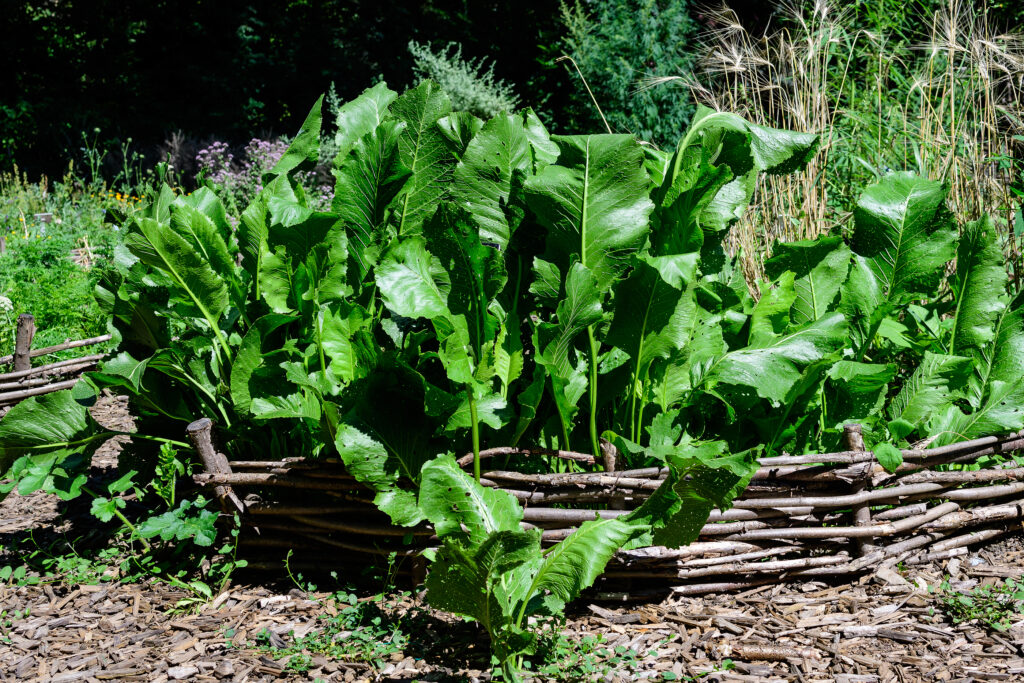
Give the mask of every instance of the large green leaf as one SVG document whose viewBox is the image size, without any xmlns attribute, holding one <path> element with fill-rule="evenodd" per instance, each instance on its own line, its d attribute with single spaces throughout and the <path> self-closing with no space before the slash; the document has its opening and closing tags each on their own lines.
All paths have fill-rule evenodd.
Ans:
<svg viewBox="0 0 1024 683">
<path fill-rule="evenodd" d="M 398 233 L 402 236 L 418 234 L 425 220 L 430 216 L 447 193 L 455 158 L 451 153 L 446 137 L 438 125 L 438 121 L 449 113 L 451 108 L 448 98 L 433 81 L 425 80 L 417 87 L 406 92 L 393 103 L 391 110 L 394 116 L 406 125 L 399 138 L 400 158 L 403 166 L 412 172 L 405 191 L 396 208 Z"/>
<path fill-rule="evenodd" d="M 473 545 L 481 544 L 491 534 L 501 531 L 518 531 L 524 513 L 516 499 L 509 493 L 496 489 L 483 487 L 459 467 L 452 455 L 440 455 L 423 466 L 419 500 L 420 507 L 424 515 L 434 526 L 439 536 L 465 539 Z"/>
<path fill-rule="evenodd" d="M 854 252 L 866 258 L 871 271 L 882 285 L 882 292 L 886 301 L 901 304 L 911 300 L 934 295 L 941 281 L 945 265 L 953 258 L 956 233 L 951 214 L 945 205 L 946 191 L 941 183 L 906 173 L 897 173 L 867 188 L 860 198 L 854 212 L 854 227 L 851 243 Z"/>
<path fill-rule="evenodd" d="M 778 279 L 786 271 L 792 272 L 795 278 L 794 285 L 796 296 L 791 313 L 791 320 L 798 325 L 818 319 L 830 311 L 849 270 L 851 252 L 840 236 L 821 236 L 816 239 L 776 244 L 772 258 L 765 263 L 765 272 L 772 279 Z"/>
<path fill-rule="evenodd" d="M 447 300 L 451 287 L 450 275 L 439 259 L 427 250 L 425 240 L 421 237 L 410 237 L 393 244 L 383 256 L 375 271 L 376 283 L 389 310 L 404 317 L 433 319 L 448 312 Z"/>
<path fill-rule="evenodd" d="M 973 409 L 970 414 L 964 414 L 954 405 L 930 426 L 930 432 L 938 437 L 932 444 L 937 445 L 1011 431 L 1024 429 L 1024 293 L 1017 295 L 1007 308 L 1002 311 L 996 322 L 994 340 L 987 347 L 980 362 L 975 360 L 976 383 L 972 383 L 970 394 Z"/>
<path fill-rule="evenodd" d="M 847 339 L 847 327 L 842 314 L 833 313 L 776 338 L 727 353 L 713 364 L 705 379 L 713 384 L 721 384 L 754 389 L 758 396 L 777 402 L 782 402 L 793 385 L 800 380 L 802 368 L 823 358 L 841 348 Z"/>
<path fill-rule="evenodd" d="M 446 538 L 432 564 L 426 581 L 427 601 L 432 607 L 475 618 L 489 633 L 508 637 L 513 630 L 521 638 L 529 638 L 514 627 L 515 608 L 524 601 L 530 571 L 540 562 L 540 530 L 524 531 L 500 531 L 492 533 L 482 543 L 466 548 L 460 543 Z M 503 638 L 499 637 L 494 645 L 498 649 Z"/>
<path fill-rule="evenodd" d="M 337 431 L 335 445 L 348 471 L 358 481 L 372 488 L 376 493 L 374 502 L 382 512 L 389 515 L 393 523 L 402 526 L 411 526 L 417 524 L 423 517 L 419 510 L 415 493 L 407 489 L 400 488 L 397 483 L 402 473 L 398 468 L 396 461 L 380 442 L 350 424 L 341 424 Z"/>
<path fill-rule="evenodd" d="M 347 240 L 341 223 L 336 215 L 312 210 L 300 203 L 271 196 L 267 203 L 268 211 L 267 250 L 261 261 L 259 275 L 262 287 L 262 296 L 274 312 L 285 314 L 298 312 L 309 318 L 315 309 L 315 303 L 342 299 L 350 292 L 346 282 Z"/>
<path fill-rule="evenodd" d="M 752 196 L 760 173 L 787 173 L 805 166 L 816 152 L 820 140 L 817 135 L 768 128 L 750 123 L 735 114 L 713 111 L 701 105 L 695 114 L 664 173 L 664 179 L 655 194 L 657 207 L 653 245 L 655 254 L 664 255 L 700 251 L 705 245 L 705 233 L 713 238 L 713 247 L 718 248 L 717 237 L 742 215 Z"/>
<path fill-rule="evenodd" d="M 534 172 L 538 172 L 542 168 L 556 161 L 559 155 L 558 145 L 552 141 L 549 133 L 532 108 L 526 108 L 522 113 L 524 120 L 524 129 L 533 151 L 534 163 Z"/>
<path fill-rule="evenodd" d="M 353 142 L 349 153 L 343 157 L 339 155 L 335 166 L 336 184 L 332 210 L 337 213 L 351 236 L 351 254 L 357 265 L 360 279 L 365 277 L 381 251 L 385 225 L 393 207 L 392 203 L 407 181 L 410 171 L 401 164 L 398 148 L 398 139 L 407 124 L 389 119 Z"/>
<path fill-rule="evenodd" d="M 252 409 L 253 393 L 250 384 L 257 369 L 264 364 L 264 342 L 275 330 L 298 319 L 293 316 L 270 314 L 256 320 L 243 338 L 231 368 L 230 381 L 231 398 L 237 411 L 246 412 Z"/>
<path fill-rule="evenodd" d="M 510 199 L 513 176 L 517 171 L 527 173 L 531 171 L 532 163 L 531 151 L 521 116 L 503 113 L 488 121 L 469 143 L 454 173 L 453 198 L 461 207 L 467 209 L 478 226 L 481 240 L 495 244 L 501 251 L 506 248 L 521 216 L 510 219 Z"/>
<path fill-rule="evenodd" d="M 890 365 L 863 363 L 843 360 L 835 363 L 828 371 L 828 392 L 827 409 L 829 427 L 837 427 L 847 422 L 861 422 L 878 414 L 885 400 L 889 384 L 895 376 L 896 368 Z"/>
<path fill-rule="evenodd" d="M 567 603 L 575 599 L 585 589 L 591 586 L 604 570 L 608 562 L 638 531 L 636 527 L 621 519 L 595 519 L 584 523 L 568 537 L 548 550 L 533 579 L 528 595 L 534 599 L 533 612 L 539 609 L 540 596 L 545 592 L 550 594 L 543 597 L 543 603 L 548 611 L 560 610 Z"/>
<path fill-rule="evenodd" d="M 926 352 L 921 362 L 910 377 L 906 380 L 887 408 L 887 416 L 891 423 L 901 421 L 900 426 L 890 424 L 890 431 L 899 431 L 893 435 L 903 439 L 913 430 L 923 426 L 936 416 L 945 413 L 964 389 L 972 370 L 971 358 L 943 355 Z"/>
<path fill-rule="evenodd" d="M 647 399 L 647 387 L 651 363 L 659 358 L 666 359 L 683 350 L 689 338 L 697 312 L 691 296 L 684 294 L 685 288 L 693 279 L 697 260 L 691 255 L 637 258 L 630 276 L 619 282 L 615 289 L 615 312 L 604 341 L 629 355 L 632 379 L 628 424 L 631 428 L 631 438 L 636 440 L 638 427 Z"/>
<path fill-rule="evenodd" d="M 288 174 L 294 170 L 310 167 L 317 162 L 319 154 L 320 132 L 322 125 L 321 107 L 324 98 L 322 95 L 314 105 L 304 122 L 299 132 L 272 170 L 263 178 L 267 180 L 273 176 Z"/>
<path fill-rule="evenodd" d="M 715 506 L 725 511 L 742 492 L 758 467 L 756 452 L 729 453 L 726 442 L 692 442 L 685 437 L 681 443 L 662 448 L 658 454 L 669 466 L 669 476 L 644 504 L 622 519 L 633 526 L 636 532 L 627 547 L 637 547 L 654 544 L 677 548 L 695 541 Z"/>
<path fill-rule="evenodd" d="M 996 323 L 1007 304 L 1005 296 L 1007 277 L 1002 250 L 997 240 L 997 235 L 991 219 L 987 216 L 964 227 L 957 252 L 957 268 L 949 284 L 956 302 L 953 321 L 953 334 L 949 347 L 952 354 L 973 358 L 979 371 L 987 367 L 989 349 L 996 335 Z M 986 377 L 979 372 L 974 383 L 974 395 L 979 397 Z"/>
<path fill-rule="evenodd" d="M 655 359 L 651 365 L 652 393 L 654 401 L 665 411 L 683 399 L 695 385 L 699 385 L 714 359 L 722 357 L 728 349 L 723 334 L 720 316 L 710 314 L 697 303 L 694 289 L 688 288 L 683 294 L 676 314 L 686 319 L 684 344 L 681 349 L 675 352 L 667 359 Z"/>
<path fill-rule="evenodd" d="M 219 228 L 210 217 L 184 202 L 173 206 L 171 217 L 171 228 L 188 242 L 193 248 L 216 272 L 226 282 L 234 285 L 237 279 L 235 273 L 236 268 L 234 255 Z M 235 302 L 240 302 L 234 289 L 231 293 L 236 296 Z"/>
<path fill-rule="evenodd" d="M 346 467 L 357 479 L 377 492 L 376 504 L 399 524 L 415 524 L 422 518 L 417 509 L 415 492 L 423 465 L 439 452 L 431 437 L 437 426 L 436 417 L 443 417 L 436 408 L 437 398 L 430 395 L 431 388 L 417 372 L 392 358 L 384 358 L 368 377 L 354 383 L 346 394 L 349 400 L 349 408 L 342 418 L 335 444 Z M 447 404 L 446 396 L 439 401 Z"/>
<path fill-rule="evenodd" d="M 269 212 L 269 202 L 273 197 L 297 202 L 298 198 L 291 180 L 286 176 L 280 176 L 267 183 L 257 196 L 241 214 L 237 237 L 242 258 L 242 266 L 249 274 L 254 282 L 256 295 L 261 295 L 260 278 L 262 260 L 268 251 L 267 247 L 268 225 L 270 221 Z"/>
<path fill-rule="evenodd" d="M 527 203 L 547 230 L 547 259 L 557 264 L 562 272 L 568 272 L 573 261 L 577 260 L 591 272 L 598 292 L 605 292 L 628 266 L 630 255 L 642 248 L 648 232 L 648 216 L 654 207 L 647 195 L 648 181 L 641 148 L 630 135 L 591 135 L 587 136 L 552 136 L 559 149 L 558 161 L 525 180 Z"/>
<path fill-rule="evenodd" d="M 85 407 L 77 402 L 69 389 L 27 399 L 12 407 L 0 422 L 0 478 L 11 479 L 21 495 L 26 495 L 41 488 L 61 488 L 70 494 L 76 494 L 81 482 L 74 482 L 88 470 L 92 453 L 112 434 L 102 429 L 92 418 Z M 8 486 L 0 486 L 0 501 L 12 489 Z"/>
<path fill-rule="evenodd" d="M 200 187 L 190 194 L 177 196 L 174 201 L 174 205 L 185 205 L 201 213 L 213 224 L 223 241 L 230 247 L 232 242 L 233 229 L 228 217 L 225 207 L 220 197 L 208 187 Z"/>
<path fill-rule="evenodd" d="M 794 272 L 785 271 L 774 286 L 769 287 L 762 283 L 762 295 L 751 314 L 750 321 L 749 346 L 760 346 L 773 340 L 786 332 L 791 327 L 790 315 L 797 297 L 794 280 Z"/>
<path fill-rule="evenodd" d="M 654 358 L 667 358 L 673 351 L 682 349 L 687 340 L 689 317 L 694 312 L 688 308 L 682 291 L 693 277 L 696 263 L 692 258 L 682 267 L 686 274 L 669 281 L 658 267 L 668 260 L 680 260 L 686 257 L 647 257 L 637 259 L 629 277 L 619 282 L 615 290 L 615 313 L 604 341 L 628 353 L 636 367 L 638 376 L 644 376 Z"/>
<path fill-rule="evenodd" d="M 448 141 L 453 153 L 457 158 L 461 159 L 471 141 L 484 125 L 484 121 L 469 112 L 459 111 L 439 119 L 438 124 L 440 130 Z"/>
<path fill-rule="evenodd" d="M 468 212 L 447 202 L 440 206 L 423 229 L 427 249 L 442 265 L 447 272 L 450 285 L 446 301 L 451 317 L 463 316 L 468 329 L 470 341 L 478 364 L 482 357 L 483 343 L 495 340 L 499 321 L 488 312 L 492 302 L 508 280 L 501 250 L 486 244 Z"/>
<path fill-rule="evenodd" d="M 367 312 L 357 304 L 343 303 L 335 306 L 322 306 L 317 323 L 320 330 L 320 342 L 326 356 L 330 361 L 329 371 L 336 381 L 346 384 L 367 375 L 376 366 L 377 345 L 371 335 L 371 320 Z"/>
<path fill-rule="evenodd" d="M 384 81 L 382 81 L 364 91 L 360 96 L 338 108 L 335 122 L 337 129 L 335 139 L 339 152 L 334 164 L 338 166 L 338 160 L 345 158 L 357 141 L 369 134 L 381 124 L 388 112 L 388 108 L 397 97 L 397 93 L 389 89 Z"/>
<path fill-rule="evenodd" d="M 934 296 L 938 290 L 946 264 L 953 258 L 956 233 L 951 214 L 945 205 L 946 189 L 940 182 L 925 179 L 909 173 L 896 173 L 867 188 L 861 196 L 854 212 L 854 228 L 851 241 L 852 250 L 857 254 L 848 280 L 843 287 L 841 310 L 846 313 L 856 334 L 859 355 L 863 356 L 885 317 L 898 307 L 919 299 Z"/>
<path fill-rule="evenodd" d="M 544 323 L 539 327 L 540 349 L 539 362 L 550 367 L 552 372 L 563 379 L 572 376 L 577 361 L 573 358 L 576 340 L 587 327 L 601 321 L 603 314 L 600 301 L 600 291 L 593 275 L 586 267 L 579 263 L 574 263 L 570 269 L 565 281 L 566 297 L 557 305 L 557 323 Z"/>
<path fill-rule="evenodd" d="M 183 299 L 195 305 L 215 331 L 219 331 L 218 322 L 228 305 L 228 291 L 223 280 L 192 246 L 169 226 L 147 218 L 140 218 L 135 223 L 125 242 L 127 247 L 142 263 L 166 273 L 179 289 Z"/>
</svg>

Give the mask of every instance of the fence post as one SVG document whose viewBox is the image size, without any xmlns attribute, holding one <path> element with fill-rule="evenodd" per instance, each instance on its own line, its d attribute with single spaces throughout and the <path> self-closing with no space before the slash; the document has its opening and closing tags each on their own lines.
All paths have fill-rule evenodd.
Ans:
<svg viewBox="0 0 1024 683">
<path fill-rule="evenodd" d="M 15 349 L 13 361 L 13 370 L 17 372 L 31 369 L 31 345 L 35 330 L 34 316 L 26 313 L 18 316 L 17 323 Z"/>
<path fill-rule="evenodd" d="M 202 418 L 189 424 L 186 428 L 187 437 L 195 449 L 208 473 L 213 474 L 231 474 L 231 468 L 227 458 L 215 449 L 212 442 L 212 432 L 213 422 L 208 418 Z M 245 506 L 229 485 L 218 485 L 213 488 L 223 510 L 227 514 L 245 513 Z"/>
<path fill-rule="evenodd" d="M 862 425 L 852 423 L 844 425 L 844 435 L 847 446 L 851 451 L 862 452 L 866 450 L 862 433 Z M 862 468 L 860 476 L 852 482 L 851 492 L 855 494 L 868 488 L 873 470 L 873 462 L 869 461 L 858 465 Z M 872 525 L 870 506 L 867 502 L 853 505 L 854 524 L 859 527 Z M 867 539 L 858 537 L 857 542 L 858 550 L 862 556 L 874 549 L 873 544 Z"/>
</svg>

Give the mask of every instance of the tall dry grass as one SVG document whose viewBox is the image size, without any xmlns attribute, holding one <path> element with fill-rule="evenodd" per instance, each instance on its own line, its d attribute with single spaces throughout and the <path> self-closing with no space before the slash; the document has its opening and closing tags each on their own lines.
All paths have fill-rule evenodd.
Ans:
<svg viewBox="0 0 1024 683">
<path fill-rule="evenodd" d="M 649 82 L 646 87 L 672 80 L 687 86 L 697 100 L 713 108 L 741 113 L 759 124 L 822 133 L 822 149 L 816 159 L 800 174 L 765 178 L 752 209 L 730 234 L 732 249 L 742 249 L 747 280 L 754 283 L 763 273 L 762 265 L 774 241 L 812 238 L 843 223 L 862 186 L 892 170 L 909 170 L 950 183 L 950 204 L 960 220 L 971 220 L 986 211 L 997 220 L 1019 283 L 1021 274 L 1018 238 L 1014 234 L 1014 211 L 1020 206 L 1011 189 L 1020 185 L 1024 123 L 1024 34 L 999 32 L 988 19 L 985 4 L 951 0 L 931 15 L 907 18 L 909 31 L 883 35 L 859 28 L 855 15 L 826 0 L 817 0 L 811 5 L 782 5 L 782 26 L 763 35 L 752 35 L 727 6 L 713 13 L 703 38 L 701 67 L 692 77 L 669 77 Z"/>
</svg>

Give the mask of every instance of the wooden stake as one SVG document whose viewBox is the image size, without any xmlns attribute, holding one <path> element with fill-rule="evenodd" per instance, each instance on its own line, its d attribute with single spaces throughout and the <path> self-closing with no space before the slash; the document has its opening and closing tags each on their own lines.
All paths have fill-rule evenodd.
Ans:
<svg viewBox="0 0 1024 683">
<path fill-rule="evenodd" d="M 845 424 L 844 429 L 844 436 L 849 450 L 859 452 L 865 451 L 861 424 Z M 855 526 L 863 527 L 872 525 L 870 505 L 866 503 L 862 503 L 853 506 Z M 855 494 L 864 491 L 868 486 L 872 472 L 871 462 L 862 463 L 863 471 L 862 476 L 858 477 L 851 486 L 851 492 Z M 863 556 L 874 550 L 874 546 L 867 540 L 862 537 L 856 540 L 860 556 Z"/>
<path fill-rule="evenodd" d="M 19 315 L 17 321 L 16 338 L 14 358 L 14 372 L 29 370 L 31 366 L 31 345 L 35 332 L 35 327 L 34 316 L 26 313 Z"/>
<path fill-rule="evenodd" d="M 207 471 L 214 475 L 220 474 L 231 475 L 231 469 L 226 457 L 222 454 L 216 451 L 212 443 L 212 421 L 208 418 L 202 418 L 189 424 L 186 430 L 187 436 L 200 457 Z M 230 485 L 215 485 L 215 492 L 224 512 L 244 514 L 245 506 L 233 491 Z"/>
</svg>

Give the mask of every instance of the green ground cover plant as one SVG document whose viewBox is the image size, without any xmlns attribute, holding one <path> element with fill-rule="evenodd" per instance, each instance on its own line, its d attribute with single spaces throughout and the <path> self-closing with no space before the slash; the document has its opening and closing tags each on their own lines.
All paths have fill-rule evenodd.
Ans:
<svg viewBox="0 0 1024 683">
<path fill-rule="evenodd" d="M 834 451 L 846 422 L 863 423 L 866 440 L 886 469 L 899 467 L 899 446 L 928 437 L 935 445 L 1024 428 L 1024 297 L 1011 295 L 993 222 L 984 217 L 959 231 L 947 204 L 948 185 L 904 172 L 888 175 L 862 191 L 848 229 L 797 242 L 776 244 L 756 299 L 723 242 L 756 193 L 759 177 L 797 172 L 815 158 L 819 136 L 763 127 L 729 113 L 700 108 L 673 152 L 658 151 L 628 135 L 550 135 L 531 109 L 483 119 L 455 110 L 435 82 L 426 81 L 400 95 L 381 82 L 344 107 L 333 167 L 336 184 L 329 210 L 318 209 L 298 178 L 320 161 L 321 115 L 319 101 L 234 228 L 219 196 L 208 186 L 186 195 L 164 185 L 146 206 L 124 217 L 125 236 L 96 292 L 117 341 L 116 354 L 73 390 L 23 401 L 0 424 L 0 466 L 6 491 L 50 490 L 71 499 L 81 493 L 91 452 L 113 433 L 92 421 L 86 409 L 101 388 L 127 395 L 137 419 L 134 482 L 179 471 L 156 451 L 179 445 L 184 425 L 203 416 L 216 421 L 218 445 L 237 457 L 338 456 L 397 526 L 431 522 L 440 540 L 427 581 L 428 603 L 478 621 L 490 637 L 495 667 L 513 681 L 537 643 L 536 620 L 556 618 L 602 571 L 617 549 L 691 543 L 714 508 L 728 508 L 756 469 L 755 456 Z M 542 547 L 539 532 L 521 529 L 522 509 L 511 495 L 480 485 L 483 448 L 518 445 L 590 452 L 600 464 L 612 449 L 621 468 L 666 466 L 669 476 L 642 506 L 617 517 L 595 517 L 558 544 Z M 161 501 L 130 533 L 132 538 L 213 543 L 212 518 L 186 499 L 175 507 L 166 484 L 150 488 Z M 503 466 L 531 472 L 554 468 L 552 459 L 510 458 Z M 454 455 L 473 452 L 472 475 L 456 465 Z M 116 517 L 117 503 L 108 495 L 98 510 Z"/>
<path fill-rule="evenodd" d="M 950 618 L 954 624 L 976 621 L 986 628 L 997 631 L 1007 631 L 1012 625 L 1013 620 L 1021 614 L 1024 607 L 1024 585 L 1017 579 L 1009 578 L 991 585 L 979 585 L 968 591 L 954 590 L 948 578 L 939 585 L 937 593 L 944 611 Z"/>
</svg>

